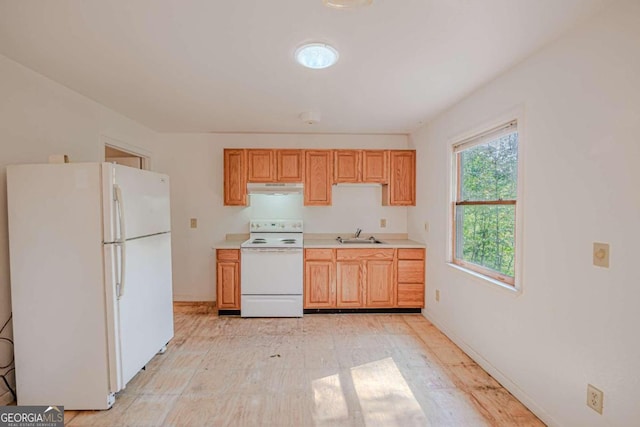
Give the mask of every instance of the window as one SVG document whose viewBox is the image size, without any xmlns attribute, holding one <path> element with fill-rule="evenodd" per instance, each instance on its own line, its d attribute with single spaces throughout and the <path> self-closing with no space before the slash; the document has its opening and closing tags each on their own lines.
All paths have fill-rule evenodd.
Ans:
<svg viewBox="0 0 640 427">
<path fill-rule="evenodd" d="M 518 139 L 517 122 L 513 121 L 496 128 L 453 145 L 455 188 L 453 207 L 452 248 L 452 259 L 453 263 L 511 286 L 515 286 L 516 234 L 516 215 L 517 199 Z"/>
</svg>

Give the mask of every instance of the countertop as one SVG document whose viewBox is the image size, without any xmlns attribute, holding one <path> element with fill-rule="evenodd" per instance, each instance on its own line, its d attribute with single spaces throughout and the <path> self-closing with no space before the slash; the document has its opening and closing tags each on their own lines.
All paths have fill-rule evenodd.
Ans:
<svg viewBox="0 0 640 427">
<path fill-rule="evenodd" d="M 376 244 L 342 244 L 334 239 L 304 239 L 304 248 L 346 248 L 350 249 L 365 248 L 425 248 L 427 245 L 408 239 L 381 239 L 386 243 Z M 243 240 L 222 240 L 213 245 L 213 249 L 240 249 L 240 246 Z"/>
<path fill-rule="evenodd" d="M 224 240 L 217 242 L 213 245 L 213 249 L 240 249 L 240 245 L 242 244 L 244 240 Z"/>
<path fill-rule="evenodd" d="M 374 244 L 375 243 L 369 244 L 360 243 L 350 244 L 343 244 L 334 239 L 304 239 L 304 248 L 338 248 L 342 249 L 349 248 L 347 249 L 368 248 L 425 248 L 427 245 L 408 239 L 380 239 L 386 243 Z"/>
</svg>

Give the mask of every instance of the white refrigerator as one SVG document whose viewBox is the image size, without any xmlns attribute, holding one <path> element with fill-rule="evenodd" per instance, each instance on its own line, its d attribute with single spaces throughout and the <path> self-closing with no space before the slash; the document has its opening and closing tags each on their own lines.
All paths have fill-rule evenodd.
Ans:
<svg viewBox="0 0 640 427">
<path fill-rule="evenodd" d="M 64 405 L 66 409 L 108 409 L 114 404 L 115 396 L 158 352 L 162 352 L 173 335 L 172 287 L 169 178 L 161 174 L 108 163 L 72 163 L 19 165 L 7 166 L 7 188 L 11 282 L 17 398 L 18 405 Z"/>
</svg>

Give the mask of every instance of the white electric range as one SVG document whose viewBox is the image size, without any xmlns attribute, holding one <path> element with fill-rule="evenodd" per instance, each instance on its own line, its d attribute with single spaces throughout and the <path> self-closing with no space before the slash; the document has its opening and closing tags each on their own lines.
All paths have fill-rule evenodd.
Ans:
<svg viewBox="0 0 640 427">
<path fill-rule="evenodd" d="M 303 224 L 302 220 L 251 220 L 250 225 L 250 238 L 241 244 L 241 317 L 303 317 Z"/>
</svg>

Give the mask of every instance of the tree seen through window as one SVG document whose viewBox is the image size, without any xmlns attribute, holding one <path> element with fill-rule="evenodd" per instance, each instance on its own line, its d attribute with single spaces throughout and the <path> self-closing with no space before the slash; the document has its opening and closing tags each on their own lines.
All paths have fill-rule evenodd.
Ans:
<svg viewBox="0 0 640 427">
<path fill-rule="evenodd" d="M 490 275 L 513 285 L 515 257 L 515 221 L 517 190 L 518 134 L 514 122 L 506 133 L 503 129 L 495 138 L 486 139 L 481 143 L 464 144 L 456 149 L 457 186 L 455 206 L 454 253 L 454 262 L 472 268 L 478 266 L 481 273 L 495 273 Z"/>
</svg>

